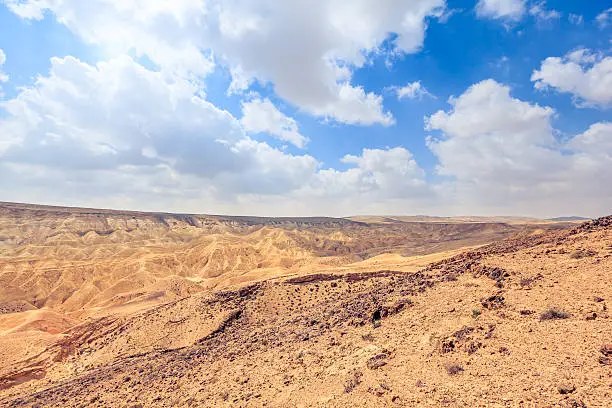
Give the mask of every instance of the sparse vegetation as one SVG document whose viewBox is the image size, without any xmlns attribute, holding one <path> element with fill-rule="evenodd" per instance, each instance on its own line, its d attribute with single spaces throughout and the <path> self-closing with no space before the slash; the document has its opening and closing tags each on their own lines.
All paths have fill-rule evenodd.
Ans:
<svg viewBox="0 0 612 408">
<path fill-rule="evenodd" d="M 506 355 L 510 355 L 511 353 L 507 347 L 503 347 L 503 346 L 499 348 L 499 353 Z"/>
<path fill-rule="evenodd" d="M 591 257 L 597 255 L 597 252 L 591 249 L 585 250 L 581 249 L 577 249 L 577 250 L 572 251 L 569 256 L 573 259 L 579 259 L 587 257 Z"/>
<path fill-rule="evenodd" d="M 472 316 L 475 320 L 477 318 L 481 315 L 481 311 L 478 309 L 473 309 L 472 312 Z"/>
<path fill-rule="evenodd" d="M 503 296 L 502 296 L 498 294 L 491 296 L 488 298 L 481 301 L 482 306 L 486 309 L 490 309 L 490 310 L 502 308 L 505 304 L 504 305 L 505 300 Z"/>
<path fill-rule="evenodd" d="M 451 274 L 446 275 L 444 279 L 446 281 L 450 282 L 457 281 L 458 279 L 457 275 L 454 273 L 449 273 Z"/>
<path fill-rule="evenodd" d="M 602 355 L 599 359 L 599 363 L 605 365 L 612 365 L 612 344 L 605 344 L 600 348 L 600 352 Z"/>
<path fill-rule="evenodd" d="M 555 307 L 553 307 L 543 312 L 540 316 L 540 320 L 543 321 L 547 320 L 566 319 L 570 317 L 570 314 L 559 308 Z"/>
<path fill-rule="evenodd" d="M 373 342 L 375 339 L 374 335 L 372 333 L 362 334 L 362 340 L 370 342 Z"/>
<path fill-rule="evenodd" d="M 482 343 L 480 342 L 470 342 L 465 349 L 469 356 L 473 354 L 479 349 L 482 347 Z"/>
<path fill-rule="evenodd" d="M 440 346 L 440 352 L 443 354 L 451 352 L 455 349 L 455 344 L 453 340 L 451 339 L 447 339 L 443 341 L 442 342 Z"/>
<path fill-rule="evenodd" d="M 460 364 L 454 363 L 452 364 L 450 364 L 446 365 L 446 370 L 449 375 L 455 375 L 463 372 L 465 370 L 464 369 Z"/>
</svg>

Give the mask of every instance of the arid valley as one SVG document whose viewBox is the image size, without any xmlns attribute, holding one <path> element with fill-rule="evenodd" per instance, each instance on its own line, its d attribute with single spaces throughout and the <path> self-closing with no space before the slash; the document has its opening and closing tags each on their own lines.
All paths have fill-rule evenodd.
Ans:
<svg viewBox="0 0 612 408">
<path fill-rule="evenodd" d="M 589 221 L 549 221 L 523 218 L 433 217 L 272 218 L 146 213 L 1 203 L 0 214 L 0 406 L 76 407 L 265 406 L 271 407 L 438 406 L 605 407 L 612 398 L 612 327 L 608 305 L 612 296 L 612 218 Z"/>
</svg>

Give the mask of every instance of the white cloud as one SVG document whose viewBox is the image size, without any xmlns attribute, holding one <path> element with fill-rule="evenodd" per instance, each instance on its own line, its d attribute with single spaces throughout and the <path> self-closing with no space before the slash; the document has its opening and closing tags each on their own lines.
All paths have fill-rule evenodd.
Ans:
<svg viewBox="0 0 612 408">
<path fill-rule="evenodd" d="M 582 15 L 578 14 L 570 13 L 568 17 L 568 19 L 570 23 L 575 25 L 579 25 L 583 24 L 584 20 L 584 18 Z"/>
<path fill-rule="evenodd" d="M 242 108 L 243 116 L 241 122 L 246 131 L 256 133 L 266 132 L 276 137 L 281 140 L 289 142 L 300 148 L 304 148 L 309 139 L 299 133 L 297 121 L 285 115 L 276 108 L 269 99 L 263 99 L 257 98 L 252 100 L 242 103 Z"/>
<path fill-rule="evenodd" d="M 362 154 L 358 156 L 352 155 L 346 155 L 341 161 L 352 166 L 343 172 L 334 169 L 320 170 L 314 181 L 301 192 L 306 197 L 318 197 L 325 196 L 329 198 L 345 197 L 351 200 L 357 199 L 361 202 L 351 204 L 352 207 L 369 204 L 386 199 L 413 198 L 422 198 L 430 194 L 425 179 L 425 173 L 415 160 L 411 152 L 402 147 L 382 149 L 363 149 Z"/>
<path fill-rule="evenodd" d="M 611 24 L 612 22 L 612 8 L 608 8 L 608 9 L 603 11 L 598 15 L 596 17 L 596 21 L 600 28 L 605 28 Z"/>
<path fill-rule="evenodd" d="M 564 93 L 570 93 L 575 97 L 577 106 L 595 106 L 606 107 L 612 103 L 612 57 L 605 57 L 586 49 L 579 49 L 566 55 L 562 58 L 556 57 L 550 57 L 543 61 L 540 69 L 535 71 L 530 79 L 535 82 L 535 88 L 542 90 L 551 88 Z"/>
<path fill-rule="evenodd" d="M 0 50 L 0 84 L 1 84 L 8 81 L 9 79 L 8 75 L 5 74 L 2 70 L 4 63 L 5 65 L 6 60 L 6 56 L 3 50 L 1 48 Z M 0 86 L 0 97 L 4 96 L 3 95 L 2 89 Z"/>
<path fill-rule="evenodd" d="M 425 96 L 434 97 L 421 83 L 420 81 L 416 81 L 406 85 L 402 87 L 395 88 L 397 94 L 398 100 L 407 99 L 421 99 Z"/>
<path fill-rule="evenodd" d="M 450 99 L 451 110 L 434 113 L 427 120 L 429 131 L 440 130 L 443 137 L 429 140 L 428 145 L 439 161 L 438 173 L 448 182 L 431 184 L 411 152 L 404 148 L 368 149 L 340 159 L 346 169 L 332 168 L 321 169 L 322 164 L 310 155 L 291 155 L 246 136 L 243 124 L 199 95 L 197 86 L 191 81 L 165 77 L 162 73 L 149 71 L 126 56 L 92 66 L 68 56 L 52 59 L 49 76 L 40 76 L 34 85 L 21 89 L 19 95 L 3 104 L 7 114 L 0 121 L 0 199 L 94 206 L 139 208 L 152 210 L 265 214 L 269 215 L 378 213 L 401 212 L 486 213 L 511 211 L 540 215 L 567 213 L 579 208 L 588 214 L 603 213 L 612 198 L 606 175 L 612 164 L 612 124 L 599 122 L 566 143 L 556 141 L 551 123 L 555 111 L 510 97 L 510 89 L 490 79 L 476 84 L 459 97 Z M 270 128 L 279 124 L 297 131 L 289 117 L 272 115 Z M 254 101 L 256 110 L 267 104 L 265 99 Z"/>
<path fill-rule="evenodd" d="M 490 79 L 471 86 L 463 95 L 450 100 L 451 107 L 427 117 L 428 130 L 441 133 L 427 142 L 438 161 L 436 182 L 431 183 L 411 152 L 403 147 L 368 149 L 343 157 L 340 165 L 322 169 L 323 164 L 310 155 L 292 155 L 249 137 L 248 133 L 265 132 L 302 148 L 307 142 L 295 120 L 281 112 L 269 99 L 259 97 L 244 103 L 241 121 L 206 100 L 201 82 L 220 64 L 231 74 L 230 94 L 246 94 L 253 83 L 274 89 L 278 96 L 302 111 L 330 121 L 363 125 L 395 123 L 392 114 L 384 109 L 382 97 L 352 82 L 353 72 L 381 52 L 383 42 L 393 37 L 390 57 L 421 49 L 429 18 L 444 19 L 444 0 L 273 1 L 269 0 L 177 0 L 173 2 L 158 0 L 4 0 L 14 12 L 25 18 L 40 19 L 51 15 L 87 42 L 107 52 L 107 61 L 92 66 L 72 57 L 51 59 L 50 74 L 38 77 L 34 85 L 20 89 L 17 97 L 1 104 L 0 135 L 0 199 L 110 207 L 203 212 L 256 213 L 269 215 L 434 212 L 561 214 L 582 210 L 586 215 L 608 212 L 612 196 L 607 175 L 612 167 L 612 124 L 599 122 L 565 142 L 558 141 L 551 123 L 555 110 L 511 97 L 509 88 Z M 552 88 L 573 94 L 583 104 L 606 106 L 610 105 L 610 58 L 581 49 L 560 58 L 548 58 L 533 78 L 537 88 Z M 480 0 L 478 16 L 515 22 L 527 12 L 526 1 Z M 399 98 L 414 98 L 429 94 L 419 81 L 395 90 Z M 156 67 L 149 71 L 127 55 L 146 55 Z M 532 3 L 531 14 L 548 19 L 551 12 Z"/>
<path fill-rule="evenodd" d="M 599 214 L 609 213 L 612 200 L 612 191 L 610 187 L 609 173 L 612 166 L 612 122 L 600 122 L 592 125 L 583 133 L 568 141 L 564 147 L 572 152 L 571 160 L 565 160 L 570 162 L 567 183 L 571 185 L 571 202 L 584 207 L 599 208 Z"/>
<path fill-rule="evenodd" d="M 110 53 L 125 53 L 131 50 L 147 56 L 163 70 L 205 76 L 214 66 L 211 55 L 211 49 L 218 62 L 229 67 L 234 77 L 229 92 L 238 92 L 247 88 L 254 79 L 272 84 L 278 96 L 312 114 L 345 123 L 366 125 L 377 123 L 388 125 L 394 123 L 391 114 L 383 110 L 382 98 L 350 83 L 351 72 L 367 62 L 367 55 L 380 52 L 380 45 L 394 32 L 393 53 L 416 53 L 423 44 L 428 18 L 442 17 L 446 0 L 416 0 L 408 2 L 393 0 L 359 0 L 348 3 L 343 0 L 317 0 L 306 2 L 299 0 L 278 1 L 266 0 L 207 1 L 201 0 L 152 1 L 128 0 L 94 0 L 84 3 L 80 0 L 10 0 L 9 8 L 25 18 L 42 18 L 45 11 L 52 13 L 55 18 L 89 43 L 100 45 Z"/>
<path fill-rule="evenodd" d="M 556 10 L 547 10 L 545 1 L 539 1 L 531 5 L 529 9 L 529 14 L 535 18 L 541 23 L 545 23 L 553 20 L 557 20 L 561 18 L 561 13 Z"/>
<path fill-rule="evenodd" d="M 38 77 L 33 86 L 22 88 L 17 96 L 2 105 L 6 112 L 0 122 L 0 199 L 77 205 L 205 212 L 258 212 L 273 215 L 283 212 L 294 215 L 297 207 L 308 213 L 325 210 L 321 203 L 332 206 L 336 214 L 399 198 L 422 197 L 428 192 L 423 171 L 405 148 L 364 150 L 361 156 L 346 156 L 342 161 L 350 166 L 349 170 L 320 169 L 321 163 L 310 155 L 292 155 L 247 137 L 244 129 L 265 128 L 298 143 L 306 142 L 294 134 L 298 130 L 295 121 L 283 115 L 267 100 L 258 99 L 245 104 L 245 117 L 241 123 L 227 112 L 219 109 L 199 95 L 197 85 L 190 81 L 166 77 L 161 73 L 148 70 L 125 55 L 93 66 L 72 57 L 52 58 L 49 75 Z"/>
<path fill-rule="evenodd" d="M 138 55 L 146 55 L 156 64 L 166 70 L 184 75 L 207 75 L 215 68 L 208 51 L 210 47 L 201 47 L 204 43 L 193 41 L 207 13 L 207 2 L 203 0 L 179 0 L 170 2 L 162 0 L 92 0 L 85 2 L 78 0 L 4 0 L 12 11 L 23 18 L 32 19 L 43 19 L 47 12 L 88 43 L 98 45 L 110 56 L 122 55 L 133 51 Z"/>
<path fill-rule="evenodd" d="M 264 143 L 247 139 L 243 139 L 236 144 L 234 149 L 242 159 L 251 162 L 251 166 L 245 171 L 237 173 L 227 173 L 222 175 L 215 180 L 216 185 L 231 194 L 277 195 L 287 196 L 300 189 L 314 177 L 319 166 L 319 162 L 311 156 L 307 155 L 296 156 L 287 154 Z"/>
<path fill-rule="evenodd" d="M 612 126 L 608 123 L 596 123 L 588 130 L 564 143 L 557 141 L 551 121 L 555 114 L 551 108 L 539 106 L 511 97 L 509 88 L 492 80 L 486 80 L 472 86 L 462 95 L 449 101 L 453 108 L 447 112 L 439 111 L 427 119 L 428 130 L 441 130 L 443 138 L 429 138 L 428 146 L 439 159 L 438 174 L 449 177 L 449 181 L 435 187 L 440 199 L 444 199 L 456 206 L 456 212 L 481 208 L 485 211 L 495 208 L 499 212 L 529 213 L 539 215 L 569 213 L 579 208 L 588 213 L 601 214 L 609 210 L 612 192 L 607 186 L 606 175 L 612 163 L 612 150 L 609 142 L 612 138 Z"/>
<path fill-rule="evenodd" d="M 217 108 L 197 94 L 197 87 L 187 80 L 166 80 L 161 73 L 147 70 L 126 56 L 91 66 L 72 57 L 51 59 L 50 76 L 40 76 L 32 87 L 22 89 L 17 97 L 4 103 L 6 118 L 0 119 L 0 160 L 5 174 L 16 174 L 14 181 L 4 177 L 3 184 L 23 180 L 22 190 L 39 189 L 52 196 L 71 188 L 83 188 L 81 200 L 89 193 L 95 196 L 109 193 L 109 198 L 124 194 L 155 194 L 182 195 L 226 197 L 257 191 L 264 195 L 281 191 L 286 193 L 301 187 L 317 170 L 318 162 L 310 156 L 292 156 L 246 137 L 240 122 L 227 112 Z M 54 185 L 51 192 L 45 190 L 45 185 Z M 105 181 L 109 177 L 117 183 Z"/>
<path fill-rule="evenodd" d="M 572 139 L 567 145 L 571 148 L 585 153 L 596 154 L 602 154 L 612 158 L 612 122 L 601 122 L 591 125 L 588 130 Z"/>
<path fill-rule="evenodd" d="M 526 11 L 526 0 L 479 0 L 476 6 L 476 12 L 479 17 L 484 18 L 498 19 L 515 20 L 520 20 Z"/>
<path fill-rule="evenodd" d="M 539 106 L 511 98 L 509 88 L 490 79 L 474 85 L 458 98 L 449 100 L 453 108 L 450 112 L 439 111 L 427 119 L 427 130 L 441 130 L 447 138 L 442 140 L 431 140 L 429 144 L 432 150 L 440 159 L 439 174 L 451 175 L 460 180 L 471 181 L 492 178 L 503 183 L 531 183 L 535 168 L 544 163 L 549 155 L 541 146 L 554 144 L 550 119 L 554 113 L 552 109 Z"/>
<path fill-rule="evenodd" d="M 391 113 L 382 111 L 382 97 L 373 93 L 368 93 L 361 87 L 356 87 L 352 86 L 348 83 L 338 84 L 338 95 L 331 101 L 327 103 L 314 105 L 307 110 L 318 116 L 348 124 L 372 125 L 377 123 L 387 126 L 393 125 L 395 121 Z"/>
<path fill-rule="evenodd" d="M 172 163 L 174 167 L 198 174 L 207 175 L 241 165 L 233 159 L 225 143 L 234 143 L 243 136 L 239 123 L 227 112 L 218 109 L 205 100 L 194 96 L 196 87 L 187 81 L 165 82 L 161 73 L 149 71 L 126 56 L 91 66 L 72 57 L 52 58 L 49 77 L 40 76 L 33 87 L 23 89 L 16 98 L 5 103 L 4 108 L 9 114 L 9 118 L 1 122 L 3 127 L 11 126 L 10 138 L 14 141 L 4 150 L 4 160 L 9 161 L 14 157 L 28 158 L 33 153 L 41 155 L 35 160 L 46 160 L 60 166 L 74 166 L 78 168 L 96 166 L 106 167 L 124 164 L 136 165 L 152 161 L 156 163 Z M 144 148 L 153 153 L 145 157 L 140 153 Z M 205 162 L 200 157 L 203 152 L 211 155 Z"/>
</svg>

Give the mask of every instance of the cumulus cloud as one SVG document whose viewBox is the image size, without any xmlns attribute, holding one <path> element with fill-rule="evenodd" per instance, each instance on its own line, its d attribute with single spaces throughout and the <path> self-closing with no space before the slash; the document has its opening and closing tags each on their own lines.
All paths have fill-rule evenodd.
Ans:
<svg viewBox="0 0 612 408">
<path fill-rule="evenodd" d="M 280 140 L 289 142 L 300 148 L 304 148 L 309 139 L 299 133 L 297 122 L 292 118 L 285 115 L 276 108 L 269 99 L 256 98 L 252 100 L 242 103 L 242 111 L 243 115 L 241 122 L 247 132 L 258 133 L 266 132 Z"/>
<path fill-rule="evenodd" d="M 421 99 L 426 96 L 430 97 L 434 97 L 421 83 L 420 81 L 416 81 L 406 85 L 402 87 L 398 87 L 394 88 L 396 92 L 397 96 L 399 100 L 406 99 Z"/>
<path fill-rule="evenodd" d="M 302 204 L 307 203 L 312 208 L 328 213 L 340 215 L 355 214 L 405 212 L 407 207 L 412 211 L 425 211 L 432 208 L 433 193 L 426 181 L 424 170 L 419 166 L 411 152 L 402 147 L 381 149 L 363 149 L 360 155 L 347 155 L 340 160 L 350 167 L 345 170 L 339 170 L 332 168 L 320 170 L 310 182 L 292 196 Z"/>
<path fill-rule="evenodd" d="M 147 70 L 126 56 L 91 66 L 72 57 L 52 58 L 49 76 L 40 76 L 33 87 L 23 89 L 17 97 L 5 103 L 4 108 L 10 117 L 0 123 L 5 130 L 10 125 L 11 132 L 3 132 L 5 145 L 3 159 L 8 162 L 14 159 L 52 162 L 58 166 L 79 168 L 95 166 L 110 167 L 124 164 L 135 165 L 146 163 L 172 163 L 177 169 L 205 176 L 243 166 L 238 160 L 232 160 L 232 154 L 226 146 L 242 138 L 241 126 L 229 113 L 218 109 L 205 100 L 194 96 L 196 89 L 189 81 L 166 82 L 160 73 Z M 201 158 L 203 151 L 211 155 L 206 161 Z M 7 147 L 7 137 L 11 140 Z"/>
<path fill-rule="evenodd" d="M 423 44 L 428 19 L 443 17 L 445 0 L 415 0 L 411 2 L 359 0 L 348 3 L 342 0 L 289 1 L 251 0 L 224 1 L 180 0 L 170 2 L 158 1 L 91 0 L 86 5 L 80 0 L 8 0 L 9 9 L 25 18 L 42 18 L 47 11 L 87 42 L 99 45 L 111 52 L 125 53 L 133 49 L 139 55 L 146 55 L 163 70 L 204 76 L 212 71 L 214 64 L 212 53 L 216 56 L 216 62 L 228 66 L 233 77 L 230 93 L 245 90 L 255 80 L 272 84 L 279 96 L 307 112 L 343 123 L 367 125 L 377 123 L 388 125 L 393 123 L 392 115 L 384 110 L 381 97 L 351 83 L 351 71 L 367 62 L 368 55 L 379 53 L 381 44 L 393 33 L 392 52 L 399 54 L 417 52 Z"/>
<path fill-rule="evenodd" d="M 562 57 L 550 57 L 543 61 L 541 67 L 532 74 L 531 80 L 535 82 L 536 89 L 544 90 L 550 88 L 560 92 L 573 94 L 577 106 L 593 106 L 608 107 L 612 101 L 612 57 L 605 57 L 598 53 L 593 52 L 587 49 L 578 49 Z"/>
<path fill-rule="evenodd" d="M 533 105 L 510 97 L 510 89 L 491 79 L 472 85 L 462 96 L 450 100 L 453 109 L 449 112 L 440 111 L 427 118 L 427 130 L 441 130 L 447 139 L 429 141 L 431 150 L 440 158 L 439 174 L 452 175 L 461 181 L 474 182 L 481 180 L 490 180 L 510 188 L 533 182 L 533 177 L 547 177 L 534 171 L 546 162 L 549 168 L 555 168 L 555 155 L 551 155 L 544 146 L 555 144 L 550 119 L 555 112 L 550 108 Z"/>
<path fill-rule="evenodd" d="M 208 212 L 256 213 L 273 215 L 318 214 L 341 215 L 372 212 L 507 212 L 506 204 L 515 212 L 557 214 L 580 208 L 589 213 L 601 213 L 612 198 L 606 174 L 612 166 L 612 123 L 600 122 L 564 143 L 557 140 L 551 122 L 554 110 L 511 97 L 509 88 L 490 79 L 474 85 L 458 97 L 450 99 L 451 109 L 437 112 L 426 119 L 429 131 L 440 131 L 440 138 L 430 138 L 427 144 L 439 161 L 437 172 L 446 182 L 428 183 L 426 174 L 411 152 L 403 147 L 368 149 L 342 157 L 340 167 L 324 168 L 313 156 L 289 154 L 248 136 L 245 126 L 297 131 L 297 125 L 261 98 L 251 100 L 245 111 L 248 118 L 250 108 L 269 110 L 275 114 L 250 126 L 206 101 L 192 81 L 166 77 L 161 73 L 148 70 L 127 56 L 92 65 L 71 57 L 51 59 L 51 71 L 2 105 L 6 112 L 0 121 L 0 199 L 113 207 L 121 206 L 145 209 Z M 587 204 L 580 201 L 587 196 L 592 198 Z"/>
<path fill-rule="evenodd" d="M 301 148 L 308 142 L 295 119 L 285 114 L 266 97 L 252 97 L 249 89 L 256 83 L 301 111 L 332 122 L 365 125 L 392 125 L 395 118 L 384 108 L 382 96 L 353 82 L 353 72 L 384 52 L 392 56 L 420 51 L 429 19 L 445 19 L 445 0 L 373 1 L 178 0 L 173 2 L 157 0 L 3 0 L 13 12 L 27 19 L 55 18 L 88 43 L 97 45 L 110 58 L 93 66 L 72 57 L 52 58 L 49 75 L 42 75 L 1 106 L 0 129 L 0 199 L 163 210 L 266 214 L 270 215 L 433 212 L 521 213 L 539 215 L 573 213 L 577 207 L 589 215 L 608 211 L 612 196 L 607 175 L 612 165 L 612 125 L 608 122 L 594 123 L 582 133 L 562 142 L 552 124 L 555 110 L 512 97 L 509 87 L 489 79 L 473 85 L 458 97 L 449 99 L 450 107 L 426 118 L 427 129 L 434 134 L 426 143 L 438 161 L 435 175 L 427 175 L 410 151 L 401 146 L 353 152 L 329 167 L 307 154 L 293 155 L 255 138 L 263 132 Z M 610 58 L 587 50 L 578 50 L 560 58 L 548 58 L 532 76 L 536 87 L 571 93 L 580 105 L 610 106 Z M 479 17 L 516 22 L 526 13 L 545 20 L 557 17 L 541 3 L 512 0 L 479 0 L 477 10 Z M 232 75 L 227 92 L 244 98 L 240 120 L 211 103 L 205 95 L 204 80 L 219 65 Z M 431 95 L 419 81 L 394 89 L 399 99 Z M 146 56 L 154 68 L 149 70 L 127 55 Z"/>
<path fill-rule="evenodd" d="M 376 198 L 393 198 L 408 197 L 414 195 L 421 195 L 426 187 L 424 179 L 425 174 L 414 159 L 412 153 L 403 147 L 383 149 L 363 149 L 362 154 L 358 156 L 352 155 L 347 155 L 340 161 L 353 166 L 345 171 L 339 171 L 332 169 L 320 171 L 315 187 L 320 189 L 319 193 L 343 195 L 348 194 L 376 194 Z"/>
<path fill-rule="evenodd" d="M 590 126 L 588 130 L 572 139 L 568 144 L 570 148 L 586 153 L 607 155 L 608 157 L 612 156 L 612 122 L 600 122 Z"/>
<path fill-rule="evenodd" d="M 207 101 L 192 81 L 165 77 L 162 73 L 149 70 L 124 55 L 92 66 L 73 57 L 52 58 L 49 75 L 39 77 L 32 86 L 22 88 L 16 97 L 2 104 L 6 114 L 0 120 L 0 199 L 99 206 L 124 206 L 155 210 L 230 211 L 244 213 L 245 209 L 256 209 L 263 213 L 278 215 L 278 207 L 288 214 L 295 210 L 295 203 L 310 203 L 313 209 L 303 208 L 308 213 L 321 208 L 320 201 L 334 206 L 338 212 L 383 202 L 388 199 L 423 196 L 427 191 L 423 171 L 405 148 L 364 150 L 361 156 L 348 155 L 341 160 L 351 168 L 345 170 L 321 169 L 321 162 L 309 155 L 292 155 L 249 137 L 247 133 L 256 129 L 276 133 L 279 138 L 291 139 L 298 144 L 305 143 L 294 120 L 284 115 L 266 99 L 256 99 L 244 103 L 244 116 L 241 121 Z"/>
<path fill-rule="evenodd" d="M 440 111 L 427 118 L 427 129 L 441 131 L 442 138 L 429 138 L 428 145 L 439 160 L 437 172 L 442 176 L 448 176 L 449 180 L 435 187 L 440 195 L 456 205 L 458 209 L 471 208 L 496 208 L 500 211 L 510 210 L 518 212 L 544 214 L 570 212 L 576 208 L 597 213 L 607 212 L 612 194 L 605 181 L 607 171 L 612 163 L 609 139 L 612 135 L 612 126 L 608 123 L 598 123 L 593 125 L 584 133 L 564 142 L 557 141 L 551 121 L 555 114 L 553 109 L 513 98 L 508 87 L 493 80 L 487 80 L 470 86 L 460 97 L 450 99 L 451 109 L 447 111 Z"/>
<path fill-rule="evenodd" d="M 133 186 L 119 182 L 124 180 L 153 188 L 158 182 L 171 195 L 171 190 L 201 193 L 225 197 L 255 190 L 264 194 L 278 190 L 287 192 L 297 188 L 317 170 L 318 162 L 310 156 L 291 156 L 269 146 L 249 139 L 238 121 L 229 113 L 219 109 L 198 95 L 196 85 L 186 80 L 165 80 L 160 72 L 149 71 L 126 56 L 91 66 L 72 57 L 51 59 L 50 75 L 39 77 L 32 87 L 22 89 L 18 96 L 4 103 L 6 118 L 0 119 L 0 160 L 7 171 L 30 168 L 26 173 L 40 176 L 29 181 L 45 184 L 45 174 L 57 175 L 57 184 L 86 184 L 98 180 L 102 174 L 118 180 L 113 193 L 130 191 Z"/>
<path fill-rule="evenodd" d="M 515 20 L 520 20 L 526 11 L 526 0 L 479 0 L 476 6 L 476 12 L 479 17 L 484 18 L 496 19 Z"/>
</svg>

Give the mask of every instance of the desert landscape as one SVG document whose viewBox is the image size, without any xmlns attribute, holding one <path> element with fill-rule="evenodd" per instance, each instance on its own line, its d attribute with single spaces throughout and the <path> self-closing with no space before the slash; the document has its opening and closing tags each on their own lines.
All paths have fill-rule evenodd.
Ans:
<svg viewBox="0 0 612 408">
<path fill-rule="evenodd" d="M 510 217 L 451 217 L 261 218 L 133 212 L 1 203 L 0 210 L 0 402 L 3 406 L 74 407 L 267 406 L 271 407 L 438 406 L 512 406 L 605 407 L 612 398 L 612 326 L 607 304 L 611 298 L 612 218 L 555 221 Z"/>
<path fill-rule="evenodd" d="M 357 407 L 454 408 L 612 408 L 612 1 L 595 0 L 0 0 L 0 408 L 353 408 Z"/>
</svg>

